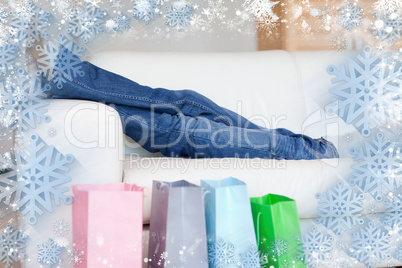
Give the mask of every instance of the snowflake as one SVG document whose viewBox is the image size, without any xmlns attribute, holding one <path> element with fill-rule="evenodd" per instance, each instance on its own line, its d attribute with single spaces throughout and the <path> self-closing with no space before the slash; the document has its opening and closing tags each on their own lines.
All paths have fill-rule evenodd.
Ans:
<svg viewBox="0 0 402 268">
<path fill-rule="evenodd" d="M 365 214 L 370 217 L 371 215 L 371 217 L 375 217 L 377 218 L 379 211 L 379 207 L 377 203 L 375 202 L 369 202 L 365 207 Z"/>
<path fill-rule="evenodd" d="M 372 119 L 376 119 L 383 124 L 387 124 L 385 109 L 383 109 L 392 103 L 387 96 L 399 93 L 398 83 L 402 83 L 400 76 L 402 68 L 398 69 L 383 66 L 382 60 L 376 55 L 371 55 L 372 49 L 366 45 L 362 54 L 358 55 L 356 59 L 348 58 L 348 72 L 345 68 L 344 64 L 340 65 L 339 72 L 333 64 L 329 66 L 327 70 L 329 74 L 337 76 L 330 81 L 337 86 L 331 88 L 329 91 L 339 97 L 339 101 L 335 103 L 335 108 L 328 109 L 327 112 L 331 114 L 338 112 L 339 116 L 348 124 L 353 123 L 363 136 L 368 137 L 371 133 L 370 126 L 376 127 L 377 123 Z"/>
<path fill-rule="evenodd" d="M 0 24 L 5 24 L 7 20 L 8 15 L 7 11 L 6 11 L 2 8 L 0 6 Z"/>
<path fill-rule="evenodd" d="M 311 27 L 304 19 L 300 25 L 302 33 L 307 35 L 310 34 L 311 34 Z"/>
<path fill-rule="evenodd" d="M 23 56 L 18 58 L 17 64 L 25 66 L 29 66 L 33 64 L 36 64 L 36 59 L 31 55 L 27 54 Z"/>
<path fill-rule="evenodd" d="M 272 37 L 272 36 L 276 37 L 277 30 L 276 32 L 276 30 L 279 25 L 279 23 L 278 23 L 271 18 L 270 16 L 264 15 L 257 19 L 258 27 L 263 33 L 265 33 L 266 38 L 267 37 Z"/>
<path fill-rule="evenodd" d="M 4 149 L 3 145 L 1 143 L 2 143 L 6 140 L 4 139 L 7 138 L 7 133 L 3 132 L 0 133 L 0 148 Z M 4 128 L 1 124 L 1 122 L 0 124 L 0 129 L 3 128 Z M 1 116 L 1 107 L 0 109 L 0 116 Z M 2 121 L 1 117 L 0 118 L 0 122 Z M 0 174 L 2 174 L 1 171 Z M 1 156 L 1 152 L 0 154 Z"/>
<path fill-rule="evenodd" d="M 355 6 L 350 2 L 348 4 L 338 10 L 339 14 L 338 23 L 340 25 L 349 31 L 350 31 L 355 28 L 362 24 L 362 15 L 363 9 L 359 7 Z"/>
<path fill-rule="evenodd" d="M 57 130 L 54 128 L 49 128 L 47 134 L 48 132 L 48 136 L 52 138 L 56 136 L 57 134 Z"/>
<path fill-rule="evenodd" d="M 65 237 L 56 237 L 54 240 L 55 243 L 61 247 L 65 247 L 66 249 L 67 245 L 68 247 L 70 243 L 69 239 L 68 239 Z"/>
<path fill-rule="evenodd" d="M 118 12 L 117 17 L 116 15 L 113 19 L 114 25 L 112 29 L 115 31 L 119 32 L 123 32 L 128 29 L 130 28 L 130 22 L 131 18 L 125 15 L 124 13 Z"/>
<path fill-rule="evenodd" d="M 402 2 L 399 0 L 380 0 L 376 2 L 375 1 L 374 6 L 375 10 L 379 11 L 380 12 L 391 12 L 402 8 Z"/>
<path fill-rule="evenodd" d="M 11 9 L 15 10 L 16 14 L 22 18 L 26 20 L 29 20 L 35 13 L 36 6 L 30 1 L 16 1 L 18 0 L 11 1 L 9 0 L 9 3 L 8 3 L 11 8 Z"/>
<path fill-rule="evenodd" d="M 263 252 L 259 251 L 259 261 L 261 268 L 266 268 L 269 263 L 268 256 L 268 254 Z"/>
<path fill-rule="evenodd" d="M 205 20 L 201 17 L 201 15 L 194 14 L 190 22 L 191 28 L 191 30 L 196 31 L 202 29 L 204 32 L 208 25 Z"/>
<path fill-rule="evenodd" d="M 13 63 L 14 65 L 16 57 L 17 46 L 11 44 L 7 42 L 3 42 L 3 43 L 0 47 L 0 73 L 5 74 L 9 71 L 14 69 Z"/>
<path fill-rule="evenodd" d="M 20 151 L 16 161 L 18 165 L 22 169 L 20 175 L 15 171 L 11 172 L 7 182 L 0 182 L 0 200 L 9 205 L 13 205 L 13 210 L 18 210 L 24 215 L 29 214 L 28 222 L 34 225 L 37 221 L 37 216 L 43 215 L 44 211 L 53 212 L 53 205 L 60 206 L 60 199 L 67 205 L 72 204 L 72 197 L 63 193 L 69 191 L 69 187 L 64 184 L 71 182 L 71 178 L 64 174 L 69 172 L 68 164 L 72 163 L 74 159 L 72 155 L 64 156 L 60 153 L 52 146 L 47 146 L 37 134 L 30 135 L 30 143 L 25 144 L 24 149 Z M 10 202 L 14 199 L 14 203 Z"/>
<path fill-rule="evenodd" d="M 235 249 L 234 245 L 231 244 L 226 242 L 221 239 L 220 239 L 214 244 L 212 244 L 208 245 L 208 260 L 210 264 L 217 268 L 222 268 L 229 265 L 234 263 L 235 261 Z"/>
<path fill-rule="evenodd" d="M 402 128 L 400 127 L 396 129 L 395 132 L 397 133 L 395 133 L 399 140 L 400 139 L 402 138 Z"/>
<path fill-rule="evenodd" d="M 108 0 L 108 5 L 109 5 L 114 8 L 119 9 L 121 9 L 123 7 L 123 3 L 122 5 L 121 0 Z"/>
<path fill-rule="evenodd" d="M 388 200 L 384 200 L 385 206 L 386 204 L 386 209 L 384 213 L 385 214 L 385 218 L 383 222 L 384 225 L 388 225 L 392 228 L 397 229 L 402 229 L 402 195 L 398 194 L 399 195 L 392 195 Z"/>
<path fill-rule="evenodd" d="M 301 3 L 293 2 L 293 1 L 288 4 L 289 5 L 291 6 L 288 6 L 288 15 L 291 15 L 289 20 L 292 22 L 293 22 L 298 19 L 303 15 L 303 6 L 299 4 Z"/>
<path fill-rule="evenodd" d="M 49 268 L 58 263 L 62 261 L 61 254 L 62 254 L 62 250 L 63 248 L 56 244 L 54 242 L 52 239 L 49 239 L 47 243 L 42 243 L 44 244 L 37 245 L 39 249 L 37 261 L 40 263 L 44 264 L 49 266 Z"/>
<path fill-rule="evenodd" d="M 398 249 L 395 251 L 395 256 L 394 254 L 395 259 L 396 259 L 401 262 L 402 262 L 402 245 L 399 245 Z"/>
<path fill-rule="evenodd" d="M 251 248 L 244 253 L 242 254 L 240 254 L 241 263 L 241 267 L 244 268 L 255 268 L 260 267 L 260 256 L 258 250 L 255 246 L 252 246 Z"/>
<path fill-rule="evenodd" d="M 374 12 L 373 14 L 375 18 L 374 26 L 374 30 L 372 32 L 373 36 L 377 36 L 381 39 L 384 40 L 391 46 L 393 46 L 395 42 L 401 40 L 402 32 L 402 6 L 400 9 L 386 10 L 378 12 Z"/>
<path fill-rule="evenodd" d="M 161 253 L 160 259 L 167 259 L 168 257 L 168 253 L 165 251 Z"/>
<path fill-rule="evenodd" d="M 287 263 L 285 259 L 284 262 L 279 265 L 279 268 L 293 268 L 297 267 L 292 263 L 288 262 Z M 273 267 L 272 265 L 271 267 Z"/>
<path fill-rule="evenodd" d="M 274 239 L 276 240 L 270 242 L 271 246 L 270 244 L 271 251 L 270 252 L 278 258 L 283 255 L 287 253 L 288 249 L 288 242 L 282 239 L 278 238 Z"/>
<path fill-rule="evenodd" d="M 279 19 L 277 15 L 272 11 L 272 8 L 279 3 L 279 1 L 273 2 L 272 2 L 268 0 L 254 0 L 249 7 L 249 9 L 251 12 L 257 18 L 259 18 L 264 15 L 267 15 L 273 19 L 273 21 L 277 21 Z"/>
<path fill-rule="evenodd" d="M 67 252 L 69 259 L 68 257 L 69 262 L 75 266 L 78 266 L 83 263 L 85 254 L 84 251 L 74 248 L 72 250 L 68 250 Z"/>
<path fill-rule="evenodd" d="M 344 35 L 340 34 L 338 34 L 331 38 L 331 46 L 332 48 L 338 50 L 336 51 L 341 51 L 347 48 L 347 39 Z"/>
<path fill-rule="evenodd" d="M 103 1 L 101 0 L 86 0 L 88 4 L 89 2 L 90 4 L 95 6 L 99 6 L 99 4 Z"/>
<path fill-rule="evenodd" d="M 15 12 L 17 13 L 10 12 L 12 19 L 11 25 L 12 29 L 10 35 L 14 39 L 19 42 L 26 42 L 26 46 L 30 47 L 36 42 L 40 41 L 41 38 L 48 38 L 49 36 L 48 29 L 50 12 L 45 12 L 40 8 L 35 6 L 32 2 L 28 2 L 29 7 L 27 12 Z M 22 45 L 25 46 L 25 44 Z"/>
<path fill-rule="evenodd" d="M 331 16 L 330 13 L 332 12 L 332 8 L 327 5 L 321 5 L 319 9 L 315 8 L 311 9 L 310 14 L 314 17 L 316 17 L 322 20 L 322 21 L 326 21 L 330 20 Z"/>
<path fill-rule="evenodd" d="M 297 260 L 303 260 L 303 258 L 309 267 L 315 267 L 321 262 L 328 259 L 331 260 L 332 258 L 330 251 L 332 250 L 331 246 L 333 239 L 331 236 L 327 236 L 321 233 L 317 232 L 316 228 L 313 226 L 312 230 L 304 234 L 301 238 L 299 237 L 296 238 L 298 244 L 296 250 L 297 248 L 297 254 L 295 258 Z"/>
<path fill-rule="evenodd" d="M 240 28 L 243 22 L 244 21 L 242 21 L 238 19 L 229 19 L 231 20 L 227 20 L 224 22 L 221 23 L 226 26 L 226 27 L 230 32 L 234 32 L 239 31 L 240 33 L 241 29 Z"/>
<path fill-rule="evenodd" d="M 0 46 L 4 44 L 5 43 L 7 38 L 9 37 L 10 31 L 10 26 L 9 26 L 5 24 L 1 24 L 0 22 Z"/>
<path fill-rule="evenodd" d="M 160 9 L 162 4 L 161 0 L 135 0 L 134 4 L 134 8 L 133 15 L 137 20 L 143 20 L 147 24 L 152 20 L 161 15 Z"/>
<path fill-rule="evenodd" d="M 96 242 L 99 247 L 102 247 L 104 243 L 104 238 L 102 234 L 97 234 L 96 238 Z"/>
<path fill-rule="evenodd" d="M 68 40 L 63 34 L 59 34 L 58 37 L 57 43 L 49 41 L 44 47 L 38 46 L 37 47 L 39 59 L 37 61 L 39 70 L 37 73 L 38 76 L 42 74 L 46 76 L 50 80 L 51 80 L 56 84 L 58 88 L 62 88 L 64 83 L 66 82 L 66 78 L 72 78 L 84 75 L 81 64 L 83 62 L 78 58 L 83 56 L 83 52 L 85 51 L 85 47 L 81 46 L 82 47 L 77 46 L 74 42 Z"/>
<path fill-rule="evenodd" d="M 0 231 L 1 242 L 0 240 L 0 261 L 6 265 L 5 267 L 11 267 L 11 264 L 17 262 L 19 258 L 27 258 L 27 255 L 25 254 L 26 242 L 27 236 L 23 234 L 19 231 L 14 229 L 9 223 L 6 228 Z"/>
<path fill-rule="evenodd" d="M 350 142 L 353 140 L 353 135 L 350 133 L 348 133 L 344 135 L 344 141 L 349 143 Z"/>
<path fill-rule="evenodd" d="M 175 27 L 178 31 L 181 30 L 190 24 L 192 13 L 194 9 L 186 4 L 178 0 L 177 2 L 173 3 L 170 7 L 166 7 L 167 11 L 166 20 L 166 24 L 172 27 Z"/>
<path fill-rule="evenodd" d="M 54 233 L 58 235 L 58 236 L 62 236 L 67 235 L 70 230 L 69 226 L 70 227 L 69 223 L 65 220 L 61 219 L 58 219 L 53 225 L 53 229 Z"/>
<path fill-rule="evenodd" d="M 350 186 L 357 185 L 365 192 L 369 192 L 378 202 L 383 200 L 382 194 L 383 195 L 393 191 L 401 186 L 402 180 L 400 176 L 402 173 L 402 162 L 400 149 L 395 149 L 395 142 L 390 142 L 384 139 L 383 133 L 379 132 L 372 142 L 365 142 L 364 147 L 356 148 L 352 148 L 350 152 L 354 155 L 353 160 L 362 160 L 357 163 L 352 165 L 352 167 L 356 172 L 352 173 L 354 177 L 349 181 Z"/>
<path fill-rule="evenodd" d="M 368 227 L 362 228 L 357 232 L 351 234 L 352 240 L 352 245 L 353 251 L 351 254 L 351 256 L 368 267 L 372 267 L 374 263 L 375 264 L 381 262 L 381 259 L 389 258 L 391 257 L 388 253 L 390 233 L 382 232 L 381 228 L 374 228 L 373 223 L 369 222 Z"/>
<path fill-rule="evenodd" d="M 221 20 L 221 21 L 225 19 L 225 17 L 224 13 L 227 12 L 228 8 L 224 5 L 223 0 L 208 0 L 208 7 L 204 9 L 204 7 L 202 13 L 202 14 L 207 16 L 208 20 L 211 22 L 217 19 Z"/>
<path fill-rule="evenodd" d="M 337 239 L 335 243 L 335 248 L 339 250 L 343 251 L 348 248 L 348 242 L 347 244 L 344 240 L 340 239 Z"/>
<path fill-rule="evenodd" d="M 105 26 L 108 31 L 112 31 L 113 30 L 117 27 L 117 23 L 112 19 L 108 19 L 110 20 L 106 20 L 105 25 Z"/>
<path fill-rule="evenodd" d="M 51 6 L 54 6 L 53 11 L 57 11 L 58 12 L 62 15 L 64 19 L 67 19 L 73 16 L 74 14 L 74 12 L 81 3 L 83 1 L 79 0 L 55 0 L 51 1 Z"/>
<path fill-rule="evenodd" d="M 44 107 L 48 105 L 48 101 L 44 99 L 46 98 L 40 83 L 36 78 L 30 78 L 23 69 L 18 69 L 16 74 L 12 77 L 7 77 L 5 84 L 0 83 L 0 96 L 1 104 L 7 112 L 14 113 L 18 119 L 18 124 L 13 125 L 13 129 L 18 129 L 19 132 L 32 128 L 36 128 L 36 125 L 42 122 L 50 122 L 50 116 L 46 115 L 47 111 Z"/>
<path fill-rule="evenodd" d="M 100 33 L 102 33 L 105 31 L 102 26 L 103 18 L 106 14 L 106 12 L 101 10 L 95 6 L 85 2 L 82 5 L 78 6 L 74 13 L 74 15 L 70 18 L 69 23 L 69 29 L 66 31 L 74 36 L 82 38 L 84 43 L 88 43 L 89 39 L 93 38 Z"/>
<path fill-rule="evenodd" d="M 335 259 L 330 261 L 325 261 L 323 267 L 330 268 L 350 268 L 354 267 L 350 262 L 349 257 L 348 259 L 339 257 Z"/>
<path fill-rule="evenodd" d="M 316 8 L 314 8 L 310 10 L 310 15 L 314 17 L 316 17 L 320 15 L 320 11 Z"/>
<path fill-rule="evenodd" d="M 363 224 L 364 220 L 360 219 L 362 210 L 361 201 L 364 197 L 363 194 L 358 195 L 352 191 L 354 190 L 346 188 L 340 180 L 335 187 L 328 189 L 327 193 L 319 194 L 321 193 L 316 194 L 316 198 L 321 200 L 318 201 L 319 207 L 317 207 L 319 218 L 314 219 L 316 223 L 322 223 L 326 228 L 330 229 L 338 236 L 342 236 L 343 232 L 347 230 L 346 228 L 351 229 L 352 225 L 356 225 L 356 223 Z"/>
</svg>

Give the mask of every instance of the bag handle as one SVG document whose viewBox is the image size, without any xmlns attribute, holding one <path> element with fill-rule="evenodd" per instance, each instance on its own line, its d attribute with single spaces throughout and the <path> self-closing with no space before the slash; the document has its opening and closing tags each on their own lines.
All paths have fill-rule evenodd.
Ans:
<svg viewBox="0 0 402 268">
<path fill-rule="evenodd" d="M 211 193 L 211 191 L 209 190 L 203 189 L 203 200 L 205 200 L 206 195 Z"/>
<path fill-rule="evenodd" d="M 260 220 L 261 212 L 259 212 L 257 216 L 257 227 L 256 225 L 257 233 L 256 231 L 257 235 L 256 233 L 257 239 L 257 247 L 259 247 L 260 241 Z"/>
<path fill-rule="evenodd" d="M 168 184 L 164 182 L 160 182 L 160 181 L 156 184 L 156 188 L 161 191 L 164 192 L 165 192 L 165 188 L 169 189 L 170 188 Z"/>
<path fill-rule="evenodd" d="M 130 185 L 130 191 L 142 191 L 145 198 L 146 197 L 149 195 L 149 189 L 146 187 L 141 187 L 135 184 L 131 184 L 133 185 Z"/>
</svg>

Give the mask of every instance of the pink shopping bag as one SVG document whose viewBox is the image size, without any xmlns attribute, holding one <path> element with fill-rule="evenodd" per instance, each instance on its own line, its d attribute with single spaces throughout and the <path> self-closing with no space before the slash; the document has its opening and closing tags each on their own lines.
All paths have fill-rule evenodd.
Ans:
<svg viewBox="0 0 402 268">
<path fill-rule="evenodd" d="M 77 263 L 79 267 L 117 267 L 121 268 L 128 267 L 142 267 L 142 239 L 143 217 L 143 205 L 144 189 L 137 186 L 123 183 L 117 183 L 115 184 L 79 184 L 72 187 L 74 197 L 72 221 L 73 221 L 73 247 L 76 254 L 81 254 L 83 260 L 82 263 Z"/>
</svg>

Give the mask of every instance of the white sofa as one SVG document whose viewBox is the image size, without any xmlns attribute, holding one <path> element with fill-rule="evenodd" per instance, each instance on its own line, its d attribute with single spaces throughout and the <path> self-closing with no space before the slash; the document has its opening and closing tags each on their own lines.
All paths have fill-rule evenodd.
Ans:
<svg viewBox="0 0 402 268">
<path fill-rule="evenodd" d="M 61 153 L 74 155 L 75 161 L 69 174 L 72 178 L 70 185 L 81 183 L 114 183 L 123 181 L 151 188 L 152 179 L 170 181 L 185 179 L 198 185 L 200 179 L 221 179 L 231 176 L 247 182 L 250 196 L 258 196 L 270 193 L 285 195 L 296 200 L 303 233 L 314 225 L 318 204 L 315 194 L 324 192 L 341 180 L 346 184 L 350 177 L 352 160 L 348 152 L 351 145 L 344 142 L 344 135 L 351 132 L 357 145 L 361 142 L 357 131 L 335 116 L 328 116 L 323 109 L 332 97 L 328 90 L 331 86 L 331 77 L 325 69 L 331 64 L 338 65 L 347 61 L 345 57 L 356 52 L 341 53 L 332 51 L 302 52 L 268 51 L 264 52 L 195 54 L 187 53 L 139 53 L 116 51 L 110 51 L 91 56 L 89 60 L 99 66 L 124 76 L 141 84 L 172 89 L 192 89 L 210 98 L 220 105 L 235 111 L 257 123 L 273 128 L 281 127 L 316 138 L 323 137 L 334 143 L 340 150 L 341 159 L 305 161 L 280 161 L 255 159 L 175 159 L 162 157 L 158 154 L 151 154 L 123 135 L 118 115 L 113 109 L 102 104 L 78 100 L 51 100 L 47 110 L 52 119 L 50 123 L 42 124 L 31 132 L 38 133 L 48 145 L 54 145 Z M 20 219 L 20 225 L 29 230 L 30 237 L 27 249 L 27 256 L 36 256 L 37 251 L 35 245 L 55 236 L 51 229 L 56 219 L 63 218 L 71 223 L 71 206 L 62 205 L 52 213 L 45 213 L 35 226 L 31 226 Z M 355 267 L 364 266 L 352 259 L 341 249 L 339 239 L 350 243 L 349 231 L 339 238 L 331 231 L 320 225 L 316 225 L 317 229 L 334 238 L 332 245 L 332 262 L 328 259 L 318 264 L 323 268 L 343 262 Z M 151 194 L 144 202 L 144 258 L 148 248 L 146 226 L 149 222 Z M 37 267 L 36 258 L 32 257 L 24 262 L 25 267 Z M 379 266 L 388 265 L 390 261 L 397 263 L 395 259 L 385 259 Z M 57 130 L 57 136 L 48 136 L 49 129 Z M 62 267 L 74 267 L 65 261 Z M 67 247 L 71 247 L 71 241 L 65 241 Z M 66 261 L 67 256 L 65 251 L 62 255 Z"/>
</svg>

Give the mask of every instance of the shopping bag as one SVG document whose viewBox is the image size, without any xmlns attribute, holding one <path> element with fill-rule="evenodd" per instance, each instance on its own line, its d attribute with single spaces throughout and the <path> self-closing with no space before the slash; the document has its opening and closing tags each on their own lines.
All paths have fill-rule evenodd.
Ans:
<svg viewBox="0 0 402 268">
<path fill-rule="evenodd" d="M 195 185 L 183 180 L 172 182 L 153 181 L 149 244 L 148 267 L 190 267 L 194 268 L 208 267 L 206 232 L 204 212 L 203 196 L 201 187 Z"/>
<path fill-rule="evenodd" d="M 78 267 L 117 267 L 122 268 L 127 267 L 142 267 L 142 231 L 143 203 L 144 189 L 137 186 L 123 183 L 116 183 L 114 184 L 79 184 L 72 187 L 74 198 L 72 210 L 74 252 L 84 255 L 81 263 L 77 263 Z"/>
<path fill-rule="evenodd" d="M 266 196 L 251 198 L 251 205 L 259 252 L 263 256 L 260 261 L 266 263 L 266 267 L 307 267 L 300 259 L 304 259 L 303 245 L 298 244 L 296 237 L 301 237 L 301 232 L 300 230 L 299 219 L 295 200 L 283 196 L 271 194 L 267 194 Z"/>
<path fill-rule="evenodd" d="M 202 180 L 201 185 L 204 191 L 205 213 L 208 244 L 209 261 L 210 267 L 260 267 L 259 257 L 251 210 L 250 201 L 246 184 L 238 179 L 232 178 L 228 178 L 220 181 L 210 180 Z"/>
</svg>

